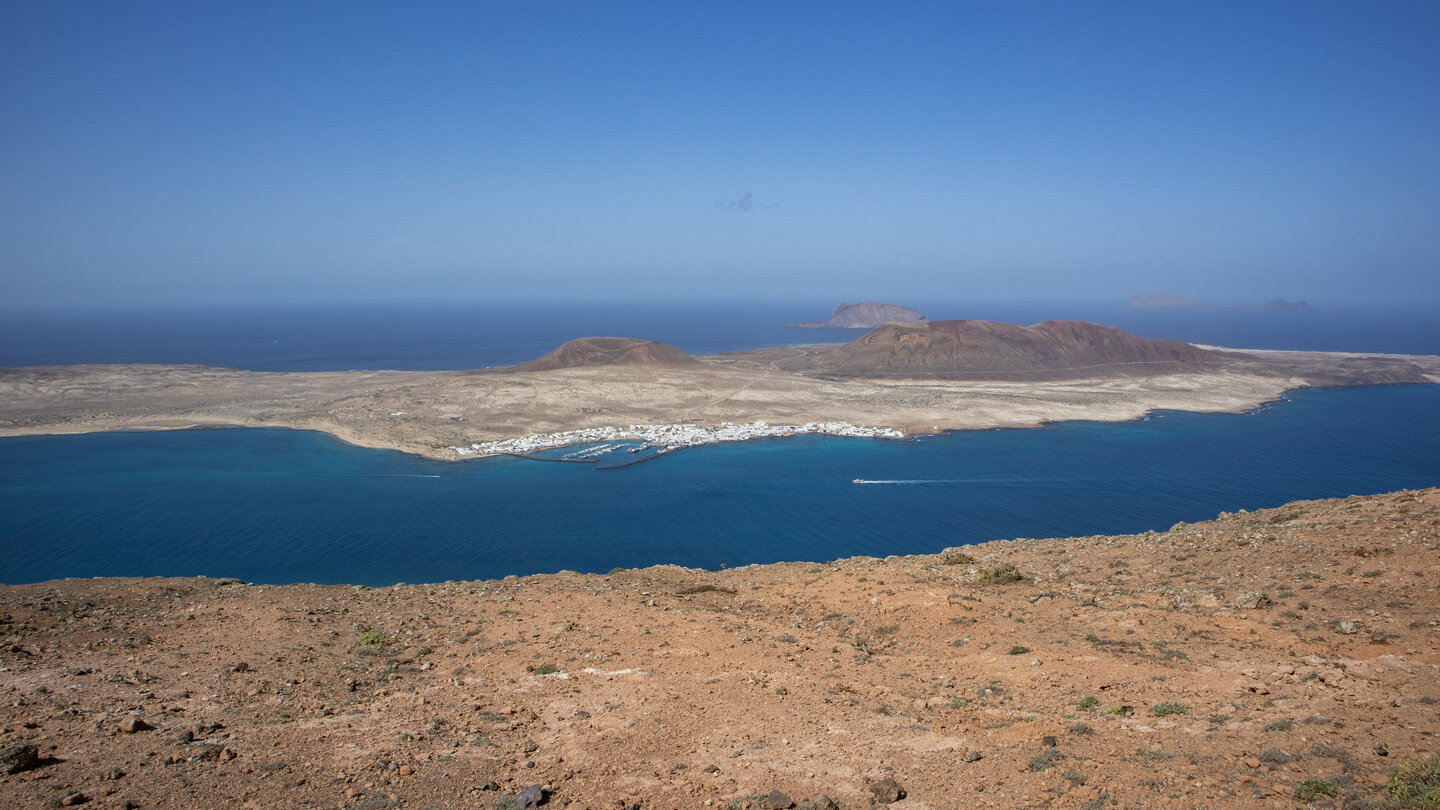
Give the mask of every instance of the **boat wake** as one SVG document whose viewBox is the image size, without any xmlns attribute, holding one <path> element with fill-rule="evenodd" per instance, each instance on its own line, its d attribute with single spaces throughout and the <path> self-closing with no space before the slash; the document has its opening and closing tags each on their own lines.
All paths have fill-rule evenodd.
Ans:
<svg viewBox="0 0 1440 810">
<path fill-rule="evenodd" d="M 1059 479 L 1015 478 L 993 478 L 930 479 L 853 479 L 852 483 L 859 485 L 912 485 L 935 484 L 993 484 L 1032 483 L 1057 480 Z"/>
<path fill-rule="evenodd" d="M 863 485 L 901 485 L 924 484 L 947 484 L 971 483 L 975 481 L 960 479 L 892 479 L 870 480 L 856 478 L 851 483 Z"/>
</svg>

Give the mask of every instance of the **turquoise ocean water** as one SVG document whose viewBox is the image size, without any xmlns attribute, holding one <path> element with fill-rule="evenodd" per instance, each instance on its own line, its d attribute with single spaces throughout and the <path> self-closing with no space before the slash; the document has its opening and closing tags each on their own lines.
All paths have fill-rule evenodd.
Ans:
<svg viewBox="0 0 1440 810">
<path fill-rule="evenodd" d="M 617 471 L 504 458 L 445 463 L 350 446 L 321 434 L 280 430 L 230 430 L 0 438 L 0 581 L 14 583 L 64 577 L 208 574 L 271 583 L 299 581 L 372 584 L 473 579 L 569 569 L 592 572 L 662 563 L 710 568 L 787 560 L 826 561 L 846 556 L 921 553 L 988 539 L 1134 532 L 1307 498 L 1334 497 L 1440 484 L 1440 386 L 1396 386 L 1297 392 L 1250 415 L 1163 413 L 1132 423 L 1063 423 L 1044 429 L 965 432 L 901 441 L 801 437 L 697 448 Z M 292 330 L 285 365 L 305 367 L 447 367 L 487 347 L 496 363 L 527 359 L 552 344 L 552 335 L 518 332 L 501 348 L 473 335 L 446 344 L 431 317 L 414 347 L 389 343 L 404 324 L 382 323 L 348 342 L 330 327 L 308 342 Z M 106 362 L 95 353 L 253 367 L 274 366 L 274 345 L 257 338 L 249 356 L 233 336 L 246 330 L 218 321 L 179 348 L 152 338 L 178 325 L 152 322 L 149 332 L 113 339 L 103 342 L 52 340 L 46 362 Z M 776 334 L 805 340 L 845 339 L 773 328 L 786 313 L 752 309 L 747 320 L 662 317 L 651 324 L 635 311 L 626 323 L 581 324 L 591 333 L 675 332 L 669 341 L 695 352 L 774 344 Z M 1248 344 L 1318 349 L 1336 336 L 1319 321 L 1248 320 Z M 1402 320 L 1400 327 L 1367 339 L 1392 351 L 1430 352 L 1426 323 Z M 248 335 L 280 327 L 251 318 Z M 1223 328 L 1200 319 L 1180 331 Z"/>
<path fill-rule="evenodd" d="M 1135 423 L 1064 423 L 1046 429 L 963 432 L 906 441 L 798 437 L 692 449 L 615 472 L 504 457 L 449 464 L 346 445 L 320 434 L 280 430 L 226 430 L 0 439 L 0 532 L 6 583 L 71 576 L 204 574 L 275 583 L 297 581 L 381 584 L 485 578 L 569 569 L 591 572 L 662 563 L 710 568 L 786 560 L 826 561 L 844 556 L 928 553 L 947 546 L 992 539 L 1134 532 L 1213 517 L 1219 511 L 1274 506 L 1292 500 L 1440 485 L 1440 386 L 1397 386 L 1296 392 L 1290 400 L 1247 415 L 1210 415 L 1162 412 Z M 892 482 L 856 485 L 854 478 Z"/>
</svg>

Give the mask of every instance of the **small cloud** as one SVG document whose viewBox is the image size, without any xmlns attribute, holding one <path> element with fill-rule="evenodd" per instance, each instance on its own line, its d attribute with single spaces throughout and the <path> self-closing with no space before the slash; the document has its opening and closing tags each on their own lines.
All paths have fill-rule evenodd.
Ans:
<svg viewBox="0 0 1440 810">
<path fill-rule="evenodd" d="M 737 200 L 717 202 L 717 207 L 725 207 L 743 213 L 752 213 L 757 210 L 779 207 L 776 203 L 756 200 L 754 195 L 750 192 L 746 192 Z"/>
</svg>

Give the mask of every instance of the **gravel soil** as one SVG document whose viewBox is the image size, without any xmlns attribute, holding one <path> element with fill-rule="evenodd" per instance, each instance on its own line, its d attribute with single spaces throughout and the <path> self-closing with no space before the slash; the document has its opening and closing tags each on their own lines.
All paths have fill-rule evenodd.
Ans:
<svg viewBox="0 0 1440 810">
<path fill-rule="evenodd" d="M 961 808 L 1380 807 L 1385 775 L 1404 760 L 1436 755 L 1440 728 L 1440 490 L 1298 503 L 1135 536 L 1000 540 L 932 555 L 759 566 L 715 572 L 671 567 L 389 587 L 258 585 L 206 578 L 65 580 L 0 588 L 0 761 L 17 763 L 0 781 L 4 807 L 272 808 L 723 807 Z"/>
</svg>

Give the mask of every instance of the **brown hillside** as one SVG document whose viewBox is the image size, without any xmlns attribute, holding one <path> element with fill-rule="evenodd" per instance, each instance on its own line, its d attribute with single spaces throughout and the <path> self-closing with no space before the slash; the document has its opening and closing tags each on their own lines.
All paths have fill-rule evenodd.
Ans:
<svg viewBox="0 0 1440 810">
<path fill-rule="evenodd" d="M 938 554 L 745 567 L 715 572 L 666 566 L 598 575 L 572 573 L 377 588 L 248 585 L 225 579 L 76 579 L 0 588 L 0 749 L 0 807 L 311 808 L 478 810 L 526 806 L 525 795 L 568 810 L 703 808 L 876 808 L 878 801 L 895 810 L 1138 808 L 1383 808 L 1385 775 L 1405 762 L 1436 756 L 1440 729 L 1440 492 L 1432 489 L 1284 506 L 1131 536 L 997 541 Z"/>
<path fill-rule="evenodd" d="M 1118 329 L 1081 321 L 1047 321 L 1028 327 L 990 321 L 964 320 L 887 324 L 833 350 L 794 361 L 792 370 L 847 376 L 882 377 L 926 377 L 994 379 L 1051 379 L 1067 377 L 1120 376 L 1202 371 L 1213 368 L 1220 359 L 1217 354 L 1182 342 L 1141 338 Z"/>
<path fill-rule="evenodd" d="M 700 366 L 699 362 L 674 346 L 649 340 L 617 337 L 585 337 L 569 341 L 535 360 L 508 367 L 506 371 L 544 371 L 567 368 L 614 365 L 677 367 Z"/>
</svg>

